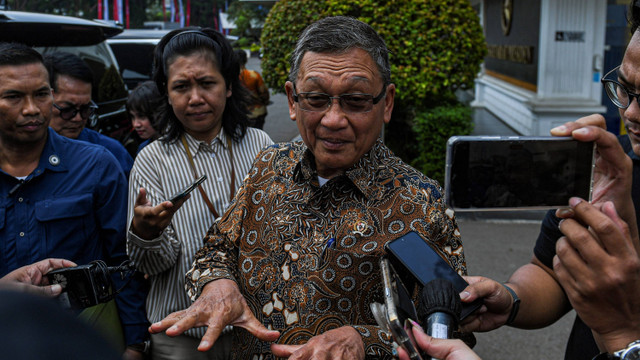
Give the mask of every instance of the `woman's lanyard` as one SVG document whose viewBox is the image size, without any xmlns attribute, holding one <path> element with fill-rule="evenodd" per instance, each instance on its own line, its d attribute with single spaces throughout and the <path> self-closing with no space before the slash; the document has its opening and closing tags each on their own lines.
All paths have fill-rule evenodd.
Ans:
<svg viewBox="0 0 640 360">
<path fill-rule="evenodd" d="M 229 150 L 231 162 L 231 166 L 230 201 L 233 200 L 235 192 L 235 181 L 234 158 L 232 148 L 232 143 L 231 139 L 227 136 L 227 142 Z M 189 161 L 190 166 L 193 172 L 195 178 L 197 179 L 198 177 L 192 155 L 190 151 L 184 133 L 181 137 L 182 143 L 186 151 Z M 207 206 L 213 215 L 218 219 L 219 215 L 215 209 L 212 204 L 201 185 L 199 185 L 198 189 L 202 196 Z"/>
</svg>

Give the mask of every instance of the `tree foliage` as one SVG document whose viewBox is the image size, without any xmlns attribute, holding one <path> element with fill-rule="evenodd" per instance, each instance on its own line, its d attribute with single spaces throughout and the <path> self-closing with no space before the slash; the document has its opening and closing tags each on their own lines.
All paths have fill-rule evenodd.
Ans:
<svg viewBox="0 0 640 360">
<path fill-rule="evenodd" d="M 477 15 L 467 0 L 330 0 L 326 1 L 306 0 L 279 0 L 268 15 L 262 34 L 263 58 L 262 66 L 265 80 L 272 89 L 282 91 L 289 67 L 288 58 L 301 31 L 312 22 L 327 16 L 340 15 L 352 16 L 369 24 L 382 36 L 391 52 L 392 78 L 397 87 L 397 98 L 404 104 L 417 107 L 430 107 L 445 99 L 453 99 L 455 90 L 471 88 L 486 51 L 483 34 Z"/>
<path fill-rule="evenodd" d="M 247 3 L 239 1 L 235 1 L 229 5 L 228 12 L 230 20 L 234 21 L 236 28 L 232 31 L 232 35 L 247 38 L 249 43 L 256 43 L 260 41 L 261 28 L 268 14 L 270 7 L 256 4 Z"/>
<path fill-rule="evenodd" d="M 79 17 L 89 19 L 96 19 L 98 16 L 98 0 L 6 0 L 8 7 L 12 10 L 35 12 Z M 145 21 L 158 21 L 163 20 L 162 7 L 162 0 L 129 0 L 130 28 L 142 28 Z M 225 5 L 225 0 L 217 0 L 199 1 L 191 0 L 191 9 L 190 24 L 205 27 L 214 27 L 214 17 L 218 13 L 214 13 L 214 9 L 223 9 Z M 110 18 L 113 18 L 112 9 L 113 0 L 109 0 L 109 8 Z M 186 11 L 186 0 L 184 3 L 184 11 Z M 166 14 L 166 18 L 170 15 L 168 10 Z"/>
<path fill-rule="evenodd" d="M 416 139 L 412 143 L 414 147 L 415 155 L 412 159 L 411 164 L 417 169 L 443 184 L 446 162 L 446 149 L 447 141 L 451 136 L 469 134 L 473 129 L 471 112 L 470 108 L 461 104 L 439 106 L 424 111 L 418 112 L 413 120 L 413 131 L 416 135 Z"/>
<path fill-rule="evenodd" d="M 263 71 L 262 75 L 267 86 L 277 92 L 284 92 L 284 86 L 289 70 L 288 58 L 296 43 L 298 36 L 306 26 L 326 16 L 327 7 L 325 2 L 310 0 L 279 0 L 272 8 L 268 15 L 262 30 L 261 41 L 263 49 L 263 54 L 261 66 Z"/>
<path fill-rule="evenodd" d="M 263 47 L 262 74 L 269 87 L 275 91 L 283 92 L 290 66 L 289 56 L 301 31 L 311 23 L 327 16 L 344 15 L 357 18 L 371 25 L 384 39 L 390 51 L 391 77 L 396 86 L 396 100 L 391 123 L 385 127 L 385 141 L 396 154 L 426 174 L 441 181 L 444 173 L 445 149 L 447 139 L 451 136 L 469 134 L 473 128 L 470 109 L 458 103 L 455 96 L 456 90 L 471 88 L 486 52 L 483 34 L 477 15 L 467 0 L 280 0 L 271 10 L 263 28 L 261 41 Z"/>
</svg>

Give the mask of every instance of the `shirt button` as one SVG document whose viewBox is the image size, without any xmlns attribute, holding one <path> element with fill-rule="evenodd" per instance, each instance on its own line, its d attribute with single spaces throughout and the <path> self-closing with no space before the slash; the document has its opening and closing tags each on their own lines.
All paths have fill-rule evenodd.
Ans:
<svg viewBox="0 0 640 360">
<path fill-rule="evenodd" d="M 215 158 L 216 156 L 216 154 L 215 153 L 211 153 L 211 158 Z"/>
<path fill-rule="evenodd" d="M 18 200 L 18 202 L 23 202 L 23 198 L 21 197 L 19 197 Z"/>
<path fill-rule="evenodd" d="M 24 232 L 20 232 L 19 236 L 20 234 L 20 237 L 24 237 L 25 235 L 25 233 Z"/>
</svg>

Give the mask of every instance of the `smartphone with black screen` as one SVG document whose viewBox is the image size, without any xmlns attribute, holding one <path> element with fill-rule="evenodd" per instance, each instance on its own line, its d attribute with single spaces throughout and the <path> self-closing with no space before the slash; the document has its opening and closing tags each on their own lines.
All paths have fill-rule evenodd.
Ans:
<svg viewBox="0 0 640 360">
<path fill-rule="evenodd" d="M 449 139 L 447 146 L 445 177 L 445 201 L 449 207 L 457 211 L 515 210 L 551 209 L 568 206 L 569 198 L 576 196 L 587 200 L 591 199 L 594 163 L 595 146 L 594 142 L 581 142 L 568 137 L 470 136 L 457 136 Z"/>
<path fill-rule="evenodd" d="M 200 177 L 180 191 L 175 194 L 168 199 L 168 201 L 172 202 L 174 204 L 184 198 L 207 178 L 206 174 Z"/>
<path fill-rule="evenodd" d="M 416 281 L 422 288 L 432 280 L 439 278 L 445 279 L 451 282 L 458 293 L 463 291 L 469 284 L 416 232 L 409 232 L 403 236 L 390 242 L 385 245 L 388 257 L 392 266 L 397 270 L 402 281 L 408 289 L 412 289 Z M 482 305 L 482 300 L 479 299 L 471 303 L 462 303 L 462 309 L 460 320 L 465 318 Z"/>
</svg>

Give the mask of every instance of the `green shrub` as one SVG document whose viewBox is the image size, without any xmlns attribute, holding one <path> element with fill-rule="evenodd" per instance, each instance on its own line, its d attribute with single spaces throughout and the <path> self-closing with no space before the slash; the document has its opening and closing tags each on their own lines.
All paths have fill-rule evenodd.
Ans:
<svg viewBox="0 0 640 360">
<path fill-rule="evenodd" d="M 462 104 L 440 106 L 424 111 L 418 112 L 413 120 L 413 130 L 417 137 L 414 144 L 417 155 L 411 163 L 415 168 L 444 185 L 445 166 L 446 154 L 446 145 L 447 141 L 451 136 L 458 135 L 466 135 L 470 134 L 473 128 L 471 110 L 469 107 Z"/>
<path fill-rule="evenodd" d="M 251 39 L 246 37 L 240 37 L 233 45 L 239 48 L 246 48 L 250 46 L 251 44 Z"/>
<path fill-rule="evenodd" d="M 263 51 L 261 63 L 263 78 L 268 87 L 276 92 L 284 93 L 284 87 L 289 71 L 289 56 L 294 47 L 299 35 L 305 27 L 325 16 L 320 16 L 327 10 L 325 1 L 309 0 L 280 0 L 274 4 L 265 21 L 262 31 L 261 40 Z"/>
<path fill-rule="evenodd" d="M 259 44 L 253 43 L 250 46 L 250 50 L 252 53 L 256 53 L 260 51 L 261 47 Z"/>
<path fill-rule="evenodd" d="M 329 0 L 325 1 L 309 0 L 280 0 L 274 5 L 265 22 L 262 34 L 263 58 L 262 67 L 265 80 L 270 88 L 282 92 L 289 69 L 288 58 L 300 33 L 307 25 L 326 16 L 343 15 L 355 17 L 371 25 L 384 39 L 389 49 L 393 81 L 397 87 L 397 98 L 402 104 L 421 108 L 430 107 L 444 100 L 451 100 L 455 90 L 472 87 L 481 62 L 486 52 L 483 34 L 477 15 L 467 0 Z"/>
<path fill-rule="evenodd" d="M 455 105 L 447 110 L 448 104 L 457 104 L 454 93 L 458 89 L 471 88 L 486 52 L 483 34 L 478 17 L 467 0 L 280 0 L 273 7 L 264 24 L 261 40 L 263 49 L 262 74 L 267 85 L 276 92 L 283 92 L 289 71 L 289 56 L 302 30 L 311 23 L 327 16 L 343 15 L 357 18 L 371 25 L 384 39 L 390 51 L 391 79 L 396 85 L 396 99 L 391 122 L 385 129 L 385 143 L 406 162 L 414 164 L 428 175 L 441 181 L 443 172 L 446 142 L 450 134 L 467 134 L 471 126 L 469 110 Z M 438 123 L 439 119 L 449 121 L 456 124 Z"/>
</svg>

